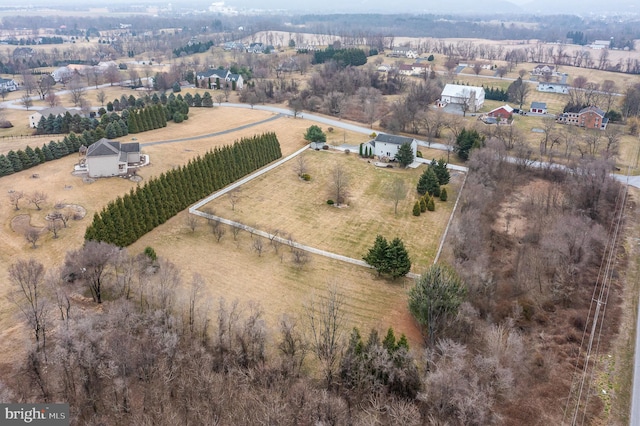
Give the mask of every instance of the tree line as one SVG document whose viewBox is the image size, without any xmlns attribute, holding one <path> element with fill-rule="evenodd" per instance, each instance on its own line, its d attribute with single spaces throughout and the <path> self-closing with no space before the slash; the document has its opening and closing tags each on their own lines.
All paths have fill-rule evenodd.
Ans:
<svg viewBox="0 0 640 426">
<path fill-rule="evenodd" d="M 244 138 L 230 145 L 207 152 L 204 156 L 190 160 L 188 164 L 164 173 L 125 195 L 111 202 L 99 213 L 95 213 L 92 224 L 86 229 L 85 240 L 102 241 L 122 247 L 130 245 L 145 234 L 166 221 L 193 203 L 267 164 L 281 157 L 280 145 L 274 132 L 250 138 Z"/>
</svg>

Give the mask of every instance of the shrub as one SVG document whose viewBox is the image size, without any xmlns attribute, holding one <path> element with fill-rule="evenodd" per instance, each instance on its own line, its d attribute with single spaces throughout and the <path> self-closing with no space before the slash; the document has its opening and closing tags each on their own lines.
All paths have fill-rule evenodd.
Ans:
<svg viewBox="0 0 640 426">
<path fill-rule="evenodd" d="M 418 201 L 415 202 L 413 209 L 413 215 L 416 216 L 420 216 L 421 212 L 420 202 Z"/>
<path fill-rule="evenodd" d="M 417 151 L 417 154 L 416 154 L 418 158 L 423 158 L 423 155 L 421 151 Z"/>
<path fill-rule="evenodd" d="M 447 201 L 448 196 L 447 193 L 446 188 L 442 187 L 440 193 L 440 200 L 444 202 Z"/>
<path fill-rule="evenodd" d="M 321 148 L 324 150 L 329 150 L 329 146 L 327 145 L 325 145 Z"/>
<path fill-rule="evenodd" d="M 430 211 L 434 211 L 435 209 L 435 205 L 433 197 L 430 197 L 427 203 L 427 210 Z"/>
<path fill-rule="evenodd" d="M 350 150 L 349 149 L 345 149 L 344 153 L 347 155 L 351 154 L 350 153 Z"/>
<path fill-rule="evenodd" d="M 332 127 L 328 127 L 327 130 L 330 134 L 331 133 L 334 131 L 334 128 Z"/>
<path fill-rule="evenodd" d="M 150 260 L 154 261 L 157 259 L 157 255 L 155 251 L 152 247 L 148 246 L 144 249 L 144 253 Z"/>
<path fill-rule="evenodd" d="M 333 205 L 335 204 L 333 200 L 329 199 L 328 201 L 327 199 L 327 204 L 329 205 Z"/>
<path fill-rule="evenodd" d="M 310 181 L 311 180 L 311 176 L 307 173 L 305 173 L 301 175 L 301 178 L 306 181 Z"/>
<path fill-rule="evenodd" d="M 422 212 L 426 212 L 427 208 L 427 204 L 426 197 L 421 197 L 419 201 L 420 205 L 420 211 Z"/>
</svg>

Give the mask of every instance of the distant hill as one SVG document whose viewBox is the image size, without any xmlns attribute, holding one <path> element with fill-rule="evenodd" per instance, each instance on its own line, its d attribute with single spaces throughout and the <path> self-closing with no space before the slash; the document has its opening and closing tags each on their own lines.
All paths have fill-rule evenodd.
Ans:
<svg viewBox="0 0 640 426">
<path fill-rule="evenodd" d="M 575 1 L 577 0 L 563 2 L 555 0 L 536 0 L 534 1 L 529 1 L 521 5 L 521 9 L 526 12 L 549 14 L 574 14 L 582 16 L 587 16 L 595 14 L 629 14 L 631 13 L 640 14 L 640 7 L 636 0 L 610 0 L 606 1 L 598 0 L 587 0 Z"/>
</svg>

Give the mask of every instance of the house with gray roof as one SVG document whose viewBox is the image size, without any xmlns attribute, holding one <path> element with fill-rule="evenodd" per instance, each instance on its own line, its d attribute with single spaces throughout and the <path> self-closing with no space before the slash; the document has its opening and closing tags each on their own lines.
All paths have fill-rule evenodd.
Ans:
<svg viewBox="0 0 640 426">
<path fill-rule="evenodd" d="M 37 128 L 40 121 L 42 117 L 47 118 L 51 115 L 54 117 L 64 116 L 68 111 L 72 115 L 76 115 L 80 114 L 80 111 L 72 109 L 67 109 L 61 106 L 56 106 L 54 107 L 46 108 L 36 111 L 31 115 L 29 120 L 29 124 L 31 128 Z"/>
<path fill-rule="evenodd" d="M 531 103 L 530 110 L 531 113 L 540 114 L 546 114 L 547 112 L 547 107 L 546 103 L 542 102 L 537 102 L 535 101 Z"/>
<path fill-rule="evenodd" d="M 0 91 L 3 92 L 10 92 L 18 90 L 18 86 L 14 79 L 10 79 L 0 78 Z"/>
<path fill-rule="evenodd" d="M 85 164 L 89 177 L 109 177 L 126 175 L 131 168 L 138 167 L 141 162 L 140 145 L 138 142 L 130 143 L 123 143 L 103 138 L 88 147 L 86 151 Z"/>
<path fill-rule="evenodd" d="M 413 152 L 414 158 L 417 156 L 417 141 L 413 138 L 395 135 L 380 133 L 376 137 L 365 144 L 372 148 L 372 153 L 380 159 L 394 159 L 401 145 L 405 143 L 409 143 Z"/>
</svg>

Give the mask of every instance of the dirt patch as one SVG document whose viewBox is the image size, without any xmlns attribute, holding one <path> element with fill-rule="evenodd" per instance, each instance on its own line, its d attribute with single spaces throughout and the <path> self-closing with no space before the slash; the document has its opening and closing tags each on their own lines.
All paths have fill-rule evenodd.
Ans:
<svg viewBox="0 0 640 426">
<path fill-rule="evenodd" d="M 35 227 L 31 225 L 31 216 L 28 214 L 21 214 L 11 219 L 11 227 L 13 231 L 19 234 L 23 235 L 32 230 L 35 230 L 41 233 L 46 229 L 43 227 Z"/>
</svg>

